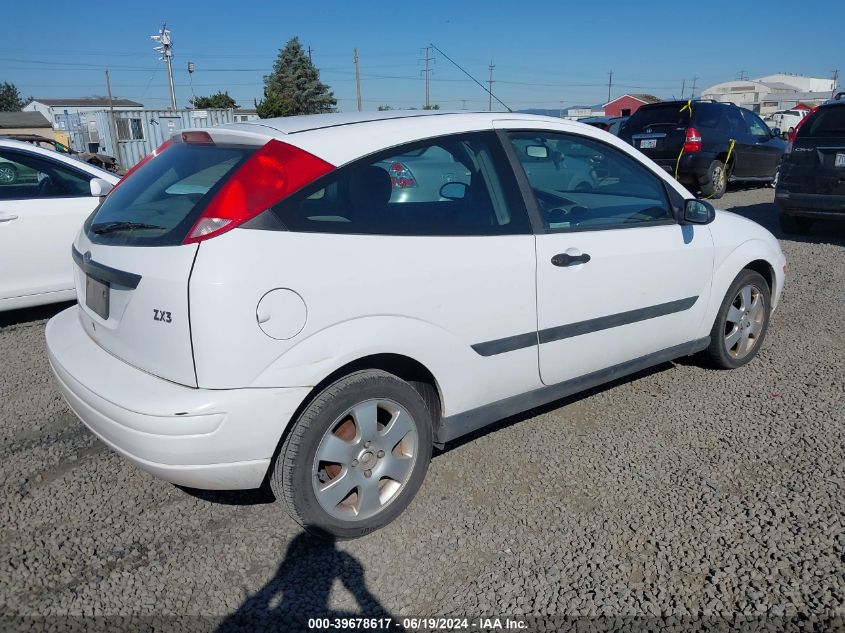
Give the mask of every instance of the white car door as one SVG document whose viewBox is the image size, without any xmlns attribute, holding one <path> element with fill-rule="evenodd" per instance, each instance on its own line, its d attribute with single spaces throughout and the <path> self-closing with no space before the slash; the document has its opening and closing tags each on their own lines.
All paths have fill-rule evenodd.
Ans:
<svg viewBox="0 0 845 633">
<path fill-rule="evenodd" d="M 90 183 L 92 176 L 63 163 L 35 153 L 17 149 L 0 148 L 0 253 L 0 301 L 62 291 L 72 290 L 74 285 L 71 245 L 75 236 L 85 219 L 99 203 L 99 198 L 91 196 Z"/>
<path fill-rule="evenodd" d="M 675 221 L 667 190 L 661 178 L 627 152 L 596 139 L 571 133 L 513 130 L 507 134 L 517 159 L 524 166 L 528 185 L 533 192 L 543 233 L 537 237 L 537 294 L 539 361 L 542 382 L 548 386 L 645 359 L 702 337 L 702 322 L 710 288 L 713 254 L 711 233 L 706 226 L 681 226 Z M 585 173 L 584 162 L 592 166 Z"/>
</svg>

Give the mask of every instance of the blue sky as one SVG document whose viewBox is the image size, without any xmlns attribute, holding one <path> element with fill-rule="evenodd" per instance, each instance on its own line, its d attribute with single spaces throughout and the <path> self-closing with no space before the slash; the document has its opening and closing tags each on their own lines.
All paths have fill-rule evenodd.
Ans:
<svg viewBox="0 0 845 633">
<path fill-rule="evenodd" d="M 103 68 L 110 67 L 114 95 L 137 100 L 152 108 L 168 105 L 166 74 L 149 38 L 165 19 L 173 32 L 175 81 L 180 108 L 194 95 L 226 90 L 244 107 L 252 107 L 279 48 L 293 35 L 313 49 L 313 59 L 338 99 L 340 110 L 356 109 L 352 48 L 359 49 L 365 110 L 387 103 L 395 107 L 419 107 L 423 104 L 422 48 L 432 42 L 481 80 L 488 78 L 487 64 L 494 63 L 494 93 L 514 109 L 603 102 L 607 95 L 608 71 L 613 70 L 612 95 L 645 92 L 664 97 L 679 96 L 685 80 L 687 93 L 695 75 L 698 89 L 737 77 L 742 70 L 751 78 L 782 71 L 829 78 L 835 68 L 845 75 L 845 49 L 842 45 L 845 3 L 840 0 L 813 1 L 723 2 L 715 0 L 708 3 L 657 0 L 650 2 L 523 2 L 502 4 L 476 1 L 380 2 L 245 2 L 205 0 L 201 2 L 131 3 L 6 2 L 0 27 L 0 81 L 13 81 L 25 96 L 78 97 L 104 93 Z M 436 52 L 430 86 L 431 100 L 445 109 L 487 109 L 487 95 Z M 189 60 L 197 65 L 192 78 L 185 69 Z"/>
</svg>

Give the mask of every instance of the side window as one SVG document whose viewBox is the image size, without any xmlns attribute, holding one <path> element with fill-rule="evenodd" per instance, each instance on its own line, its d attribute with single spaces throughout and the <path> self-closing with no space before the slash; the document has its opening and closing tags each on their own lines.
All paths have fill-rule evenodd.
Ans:
<svg viewBox="0 0 845 633">
<path fill-rule="evenodd" d="M 770 131 L 767 125 L 755 114 L 747 110 L 743 110 L 742 113 L 749 126 L 751 133 L 755 136 L 770 136 Z"/>
<path fill-rule="evenodd" d="M 726 115 L 728 126 L 729 134 L 735 139 L 739 138 L 749 133 L 749 129 L 738 108 L 729 107 Z"/>
<path fill-rule="evenodd" d="M 0 199 L 31 199 L 57 197 L 75 197 L 90 196 L 90 176 L 86 176 L 55 161 L 23 151 L 0 150 Z"/>
<path fill-rule="evenodd" d="M 494 135 L 472 134 L 439 138 L 399 148 L 353 163 L 277 205 L 272 210 L 284 229 L 293 231 L 393 235 L 485 235 L 530 233 L 529 221 L 501 148 Z"/>
<path fill-rule="evenodd" d="M 650 223 L 673 223 L 674 219 L 660 178 L 625 153 L 601 142 L 581 136 L 543 132 L 515 132 L 510 134 L 511 142 L 537 200 L 545 228 L 549 231 L 567 231 L 623 228 L 646 225 Z"/>
</svg>

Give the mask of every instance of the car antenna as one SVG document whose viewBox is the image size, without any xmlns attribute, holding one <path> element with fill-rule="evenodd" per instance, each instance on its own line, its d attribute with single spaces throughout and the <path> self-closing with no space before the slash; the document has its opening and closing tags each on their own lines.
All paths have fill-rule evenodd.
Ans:
<svg viewBox="0 0 845 633">
<path fill-rule="evenodd" d="M 508 112 L 513 112 L 512 109 L 503 102 L 486 87 L 440 49 L 432 43 L 429 44 L 433 48 L 455 66 L 470 78 L 474 82 L 479 86 L 494 99 L 504 107 L 506 108 Z"/>
</svg>

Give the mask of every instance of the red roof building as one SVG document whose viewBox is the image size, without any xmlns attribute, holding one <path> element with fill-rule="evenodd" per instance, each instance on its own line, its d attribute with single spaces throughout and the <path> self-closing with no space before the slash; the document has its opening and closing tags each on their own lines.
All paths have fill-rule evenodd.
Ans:
<svg viewBox="0 0 845 633">
<path fill-rule="evenodd" d="M 643 105 L 660 101 L 658 98 L 647 94 L 625 94 L 610 101 L 604 105 L 605 116 L 609 117 L 626 116 L 630 116 L 635 112 Z"/>
</svg>

